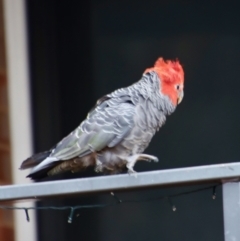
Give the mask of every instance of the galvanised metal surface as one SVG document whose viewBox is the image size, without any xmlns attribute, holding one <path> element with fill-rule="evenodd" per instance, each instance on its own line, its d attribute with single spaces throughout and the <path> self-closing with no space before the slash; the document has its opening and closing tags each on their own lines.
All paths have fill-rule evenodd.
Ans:
<svg viewBox="0 0 240 241">
<path fill-rule="evenodd" d="M 231 182 L 223 184 L 223 204 L 224 224 L 224 231 L 225 241 L 236 241 L 240 240 L 240 186 L 239 182 Z"/>
<path fill-rule="evenodd" d="M 236 178 L 240 178 L 240 163 L 230 163 L 226 164 L 222 164 L 202 166 L 181 168 L 138 173 L 136 177 L 126 174 L 107 176 L 96 177 L 76 179 L 55 181 L 36 183 L 13 185 L 8 185 L 0 187 L 0 201 L 25 199 L 32 198 L 37 198 L 64 195 L 95 193 L 120 190 L 141 189 L 141 188 L 154 187 L 173 186 L 181 184 L 189 184 L 193 183 L 197 184 L 213 182 Z"/>
</svg>

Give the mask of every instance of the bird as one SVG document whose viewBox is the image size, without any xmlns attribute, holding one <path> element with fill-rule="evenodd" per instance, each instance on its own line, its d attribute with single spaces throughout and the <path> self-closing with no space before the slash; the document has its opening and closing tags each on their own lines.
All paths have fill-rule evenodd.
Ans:
<svg viewBox="0 0 240 241">
<path fill-rule="evenodd" d="M 148 146 L 156 132 L 162 127 L 165 122 L 167 117 L 173 113 L 184 97 L 184 73 L 183 68 L 178 59 L 174 60 L 165 60 L 161 57 L 156 60 L 153 67 L 148 68 L 144 71 L 140 80 L 127 87 L 118 89 L 106 95 L 99 99 L 87 115 L 86 119 L 81 122 L 80 125 L 48 151 L 41 152 L 33 155 L 22 162 L 20 169 L 32 168 L 27 177 L 36 180 L 49 176 L 71 171 L 73 173 L 85 170 L 88 167 L 93 167 L 96 172 L 107 174 L 117 174 L 127 170 L 130 175 L 136 175 L 134 168 L 137 161 L 153 161 L 158 162 L 158 157 L 143 153 Z"/>
</svg>

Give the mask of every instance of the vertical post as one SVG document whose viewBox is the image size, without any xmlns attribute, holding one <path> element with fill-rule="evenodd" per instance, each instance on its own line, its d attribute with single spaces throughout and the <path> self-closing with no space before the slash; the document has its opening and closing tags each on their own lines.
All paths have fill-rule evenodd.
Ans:
<svg viewBox="0 0 240 241">
<path fill-rule="evenodd" d="M 27 30 L 26 13 L 25 0 L 3 0 L 4 12 L 5 34 L 7 65 L 7 74 L 8 96 L 10 120 L 9 121 L 10 126 L 11 154 L 12 175 L 13 183 L 23 183 L 30 182 L 25 178 L 27 171 L 22 173 L 18 170 L 21 159 L 23 160 L 32 153 L 31 122 L 31 113 L 29 85 L 29 72 L 28 51 Z M 25 218 L 25 212 L 14 212 L 15 234 L 15 241 L 26 240 L 36 240 L 35 223 L 35 216 L 34 212 L 31 212 L 31 223 L 24 222 Z M 16 203 L 15 207 L 24 205 L 29 206 L 33 205 L 32 202 Z"/>
<path fill-rule="evenodd" d="M 223 205 L 224 225 L 224 235 L 225 239 L 223 240 L 227 241 L 240 240 L 240 182 L 229 182 L 223 184 Z"/>
</svg>

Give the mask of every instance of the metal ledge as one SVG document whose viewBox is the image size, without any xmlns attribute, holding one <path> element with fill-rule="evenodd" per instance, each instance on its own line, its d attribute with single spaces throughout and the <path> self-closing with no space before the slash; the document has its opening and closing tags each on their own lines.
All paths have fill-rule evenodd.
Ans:
<svg viewBox="0 0 240 241">
<path fill-rule="evenodd" d="M 121 190 L 137 189 L 151 187 L 175 186 L 181 184 L 200 184 L 204 182 L 213 182 L 236 178 L 240 178 L 240 163 L 229 163 L 225 164 L 222 164 L 182 168 L 172 169 L 155 171 L 138 173 L 137 178 L 126 174 L 106 176 L 65 180 L 44 182 L 38 183 L 14 185 L 8 185 L 0 187 L 0 201 L 14 200 L 27 199 L 31 198 L 31 199 L 54 196 L 84 194 Z"/>
</svg>

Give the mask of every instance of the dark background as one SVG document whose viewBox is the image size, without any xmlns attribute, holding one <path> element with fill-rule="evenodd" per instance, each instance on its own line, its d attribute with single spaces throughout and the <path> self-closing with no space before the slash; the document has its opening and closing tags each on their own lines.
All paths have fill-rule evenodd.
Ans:
<svg viewBox="0 0 240 241">
<path fill-rule="evenodd" d="M 178 58 L 183 65 L 185 72 L 185 98 L 175 113 L 168 119 L 167 123 L 154 138 L 146 152 L 158 156 L 160 160 L 159 164 L 151 163 L 140 163 L 136 165 L 136 171 L 144 171 L 239 161 L 240 114 L 239 110 L 240 98 L 240 84 L 239 75 L 240 57 L 239 10 L 233 6 L 216 4 L 215 1 L 200 2 L 180 1 L 151 1 L 132 0 L 113 1 L 103 0 L 81 1 L 27 0 L 32 100 L 35 153 L 48 149 L 70 132 L 85 118 L 87 113 L 99 97 L 120 87 L 128 86 L 139 79 L 146 68 L 152 66 L 156 59 L 161 56 L 165 58 Z M 211 198 L 211 190 L 172 199 L 178 210 L 172 213 L 171 206 L 165 201 L 160 201 L 145 203 L 128 204 L 102 209 L 81 210 L 72 225 L 67 223 L 68 212 L 42 211 L 38 212 L 38 236 L 41 241 L 89 240 L 114 241 L 142 240 L 185 241 L 223 241 L 223 225 L 221 191 L 218 188 L 218 197 L 214 202 Z M 106 203 L 112 201 L 110 195 L 95 195 L 90 197 L 60 198 L 41 202 L 37 205 L 74 205 L 96 203 Z M 118 194 L 121 199 L 139 199 L 174 193 L 187 190 L 180 188 L 142 191 Z M 75 175 L 67 174 L 58 178 L 72 178 L 96 175 L 91 171 Z"/>
</svg>

